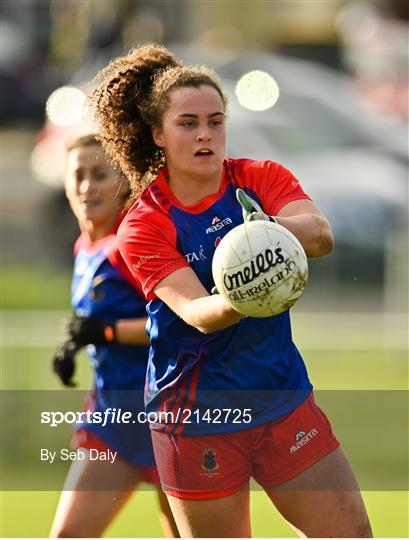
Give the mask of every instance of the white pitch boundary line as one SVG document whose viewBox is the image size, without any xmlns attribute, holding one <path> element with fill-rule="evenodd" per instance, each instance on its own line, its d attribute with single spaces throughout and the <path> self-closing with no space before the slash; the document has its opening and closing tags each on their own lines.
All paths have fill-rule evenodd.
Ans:
<svg viewBox="0 0 409 540">
<path fill-rule="evenodd" d="M 341 313 L 331 312 L 305 312 L 293 311 L 292 315 L 294 340 L 301 349 L 328 350 L 376 350 L 380 349 L 398 351 L 408 350 L 408 314 L 385 313 L 345 312 Z M 57 346 L 63 338 L 61 324 L 64 319 L 69 317 L 70 313 L 62 310 L 2 310 L 0 314 L 1 327 L 0 342 L 2 348 L 48 348 Z"/>
</svg>

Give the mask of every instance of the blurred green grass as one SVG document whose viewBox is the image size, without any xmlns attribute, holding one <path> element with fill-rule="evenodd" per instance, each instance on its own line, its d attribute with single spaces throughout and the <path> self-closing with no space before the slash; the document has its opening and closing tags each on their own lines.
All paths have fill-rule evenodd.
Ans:
<svg viewBox="0 0 409 540">
<path fill-rule="evenodd" d="M 58 500 L 59 492 L 3 492 L 1 505 L 3 510 L 3 517 L 0 533 L 2 537 L 47 537 L 49 529 Z M 365 492 L 363 494 L 373 528 L 376 537 L 387 538 L 408 538 L 408 494 L 404 492 Z M 163 535 L 157 518 L 155 494 L 150 491 L 142 491 L 136 493 L 111 526 L 106 532 L 105 537 L 119 538 L 124 537 L 145 537 L 157 538 Z M 297 536 L 280 516 L 263 492 L 252 492 L 251 497 L 251 505 L 253 532 L 253 537 L 276 538 L 296 538 Z M 24 519 L 20 518 L 24 513 Z"/>
<path fill-rule="evenodd" d="M 403 388 L 405 383 L 405 356 L 400 353 L 365 351 L 348 351 L 347 356 L 344 351 L 308 350 L 306 357 L 317 388 L 347 388 L 351 381 L 356 388 L 363 388 L 369 382 L 368 386 L 385 390 Z M 47 536 L 58 497 L 58 492 L 19 492 L 9 491 L 3 493 L 1 535 L 5 537 L 42 537 Z M 3 388 L 36 389 L 51 390 L 59 388 L 59 384 L 52 375 L 49 368 L 52 348 L 9 348 L 3 351 L 5 359 L 3 370 L 5 374 Z M 408 537 L 408 497 L 405 491 L 368 491 L 364 493 L 376 537 Z M 136 494 L 105 535 L 109 537 L 158 537 L 162 535 L 157 516 L 154 493 L 148 491 L 142 491 Z M 396 477 L 405 473 L 405 465 L 402 461 L 402 449 L 390 442 L 386 436 L 377 438 L 379 462 L 369 462 L 363 446 L 362 450 L 353 447 L 348 454 L 352 459 L 354 468 L 361 473 L 360 482 L 368 485 L 367 474 L 371 472 L 371 467 L 377 467 L 377 476 L 385 470 L 385 485 L 389 480 L 389 475 Z M 292 531 L 272 507 L 263 493 L 256 491 L 251 494 L 254 537 L 295 537 Z M 343 406 L 339 416 L 344 416 L 344 422 L 334 414 L 333 421 L 336 431 L 345 443 L 352 441 L 359 446 L 359 432 L 353 436 L 345 420 L 355 413 L 353 400 Z M 91 372 L 84 354 L 80 356 L 78 378 L 82 388 L 89 388 Z M 399 419 L 393 418 L 388 421 L 387 411 L 382 420 L 391 431 L 399 429 Z M 318 392 L 318 402 L 334 392 Z M 7 471 L 12 474 L 21 475 L 24 470 Z M 23 507 L 25 520 L 18 519 Z M 373 369 L 382 375 L 378 378 L 373 375 Z M 403 434 L 407 427 L 402 426 Z M 359 431 L 359 424 L 354 427 Z"/>
<path fill-rule="evenodd" d="M 1 388 L 9 390 L 57 390 L 61 387 L 51 372 L 50 365 L 54 344 L 58 343 L 57 321 L 49 310 L 69 311 L 69 274 L 36 268 L 31 269 L 7 269 L 2 278 L 2 308 L 14 313 L 11 327 L 2 318 L 2 337 L 7 338 L 10 328 L 17 333 L 7 346 L 7 340 L 2 338 L 1 371 Z M 356 348 L 352 339 L 350 346 L 331 348 L 332 336 L 323 312 L 321 326 L 317 327 L 315 347 L 308 326 L 300 328 L 296 340 L 303 354 L 316 390 L 407 390 L 408 370 L 407 351 L 377 346 L 379 338 L 368 325 L 362 329 L 361 346 Z M 0 533 L 2 537 L 47 537 L 59 495 L 58 491 L 3 491 L 1 498 Z M 408 537 L 408 495 L 406 491 L 374 491 L 363 492 L 376 537 Z M 107 532 L 106 537 L 160 537 L 162 532 L 157 518 L 155 496 L 151 491 L 143 490 L 136 494 Z M 255 537 L 296 537 L 294 533 L 280 517 L 262 492 L 254 491 L 252 498 L 253 533 Z M 373 466 L 384 469 L 387 476 L 407 473 L 407 462 L 402 464 L 402 454 L 389 444 L 386 436 L 379 436 L 376 441 L 383 461 L 367 464 L 368 471 Z M 48 345 L 33 345 L 33 337 L 37 331 L 38 320 L 27 319 L 23 311 L 38 310 L 51 314 L 46 320 L 44 331 Z M 92 374 L 85 353 L 78 358 L 78 388 L 86 389 L 90 387 Z M 352 400 L 344 406 L 346 418 L 354 414 L 354 404 Z M 385 420 L 392 431 L 399 430 L 399 419 Z M 336 431 L 346 429 L 335 415 L 334 420 Z M 365 465 L 365 445 L 358 460 L 360 466 Z M 24 476 L 25 472 L 23 467 L 8 473 Z M 403 438 L 407 433 L 407 424 L 401 429 Z M 33 312 L 33 318 L 37 318 L 38 312 Z M 18 347 L 13 339 L 21 342 Z M 21 316 L 21 328 L 17 325 Z"/>
<path fill-rule="evenodd" d="M 26 266 L 4 265 L 1 269 L 0 287 L 1 293 L 1 309 L 29 310 L 33 309 L 37 310 L 58 309 L 70 310 L 70 295 L 69 295 L 71 279 L 71 274 L 69 270 L 61 270 L 61 268 L 52 268 L 48 266 L 34 265 Z"/>
</svg>

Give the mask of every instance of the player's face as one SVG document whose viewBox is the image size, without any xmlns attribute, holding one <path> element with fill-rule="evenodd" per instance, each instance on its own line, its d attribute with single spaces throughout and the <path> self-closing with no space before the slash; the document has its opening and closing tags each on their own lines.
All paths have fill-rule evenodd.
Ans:
<svg viewBox="0 0 409 540">
<path fill-rule="evenodd" d="M 219 94 L 212 86 L 202 85 L 198 87 L 184 87 L 173 90 L 170 94 L 169 106 L 162 117 L 162 125 L 158 127 L 152 127 L 152 132 L 155 143 L 164 150 L 169 169 L 175 176 L 208 178 L 221 177 L 222 167 L 225 151 L 226 137 L 224 104 Z"/>
<path fill-rule="evenodd" d="M 87 222 L 91 222 L 94 228 L 100 228 L 105 229 L 113 226 L 122 208 L 127 188 L 126 184 L 110 166 L 103 155 L 99 144 L 73 148 L 68 154 L 67 159 L 65 179 L 65 191 L 71 207 L 80 224 L 83 225 Z"/>
</svg>

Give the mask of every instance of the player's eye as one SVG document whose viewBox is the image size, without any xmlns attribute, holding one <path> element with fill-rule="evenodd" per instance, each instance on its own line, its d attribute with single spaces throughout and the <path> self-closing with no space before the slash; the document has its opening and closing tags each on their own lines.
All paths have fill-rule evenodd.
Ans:
<svg viewBox="0 0 409 540">
<path fill-rule="evenodd" d="M 104 180 L 107 176 L 107 173 L 105 171 L 101 170 L 100 171 L 96 171 L 94 172 L 94 176 L 95 180 L 100 181 Z"/>
</svg>

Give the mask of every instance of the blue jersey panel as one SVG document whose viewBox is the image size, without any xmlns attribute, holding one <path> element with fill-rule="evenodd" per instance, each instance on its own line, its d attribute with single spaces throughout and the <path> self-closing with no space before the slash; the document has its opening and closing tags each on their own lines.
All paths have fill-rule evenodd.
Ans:
<svg viewBox="0 0 409 540">
<path fill-rule="evenodd" d="M 119 319 L 132 319 L 146 316 L 145 302 L 117 268 L 112 265 L 107 257 L 107 247 L 103 246 L 98 252 L 80 249 L 75 260 L 72 287 L 72 304 L 76 315 L 88 317 L 92 316 L 108 322 L 114 322 Z M 143 392 L 145 381 L 149 347 L 114 344 L 103 346 L 87 345 L 87 351 L 95 371 L 94 388 L 91 407 L 95 411 L 103 412 L 108 409 L 120 409 L 132 412 L 135 419 L 137 413 L 144 410 Z M 153 465 L 154 461 L 148 425 L 136 422 L 129 424 L 109 423 L 105 426 L 98 424 L 89 424 L 80 426 L 92 431 L 113 448 L 125 459 L 139 465 Z"/>
<path fill-rule="evenodd" d="M 265 319 L 244 318 L 241 322 L 222 331 L 206 335 L 185 323 L 177 316 L 159 298 L 148 303 L 149 329 L 151 344 L 146 399 L 147 411 L 173 411 L 175 419 L 177 413 L 179 426 L 173 425 L 166 428 L 187 435 L 218 433 L 241 430 L 273 420 L 289 413 L 307 398 L 312 388 L 302 359 L 292 340 L 289 312 Z M 211 262 L 216 247 L 222 238 L 232 229 L 243 222 L 241 208 L 235 197 L 236 184 L 231 183 L 226 188 L 222 196 L 204 212 L 194 214 L 175 206 L 170 207 L 169 214 L 177 230 L 177 249 L 181 252 L 209 292 L 214 284 L 211 271 Z M 213 422 L 212 413 L 206 416 L 206 410 L 215 409 L 245 409 L 250 411 L 251 422 Z M 202 411 L 188 418 L 191 422 L 181 423 L 181 418 L 186 419 L 187 413 L 180 413 L 188 409 Z M 162 429 L 161 423 L 151 426 L 156 429 Z M 255 199 L 254 192 L 247 190 Z"/>
</svg>

